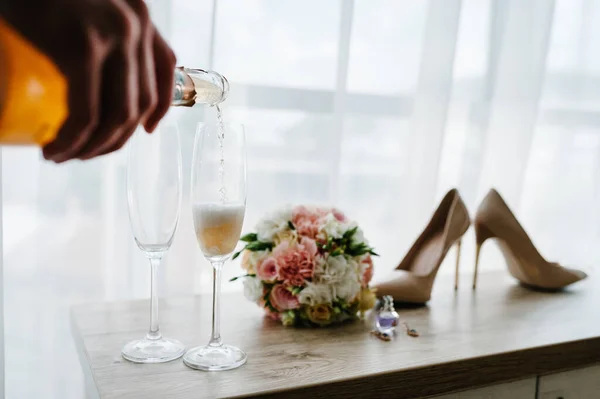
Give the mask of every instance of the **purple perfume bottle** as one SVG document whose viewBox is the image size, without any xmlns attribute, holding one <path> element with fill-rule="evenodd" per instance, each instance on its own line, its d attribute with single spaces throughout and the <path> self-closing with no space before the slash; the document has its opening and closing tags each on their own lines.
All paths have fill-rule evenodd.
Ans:
<svg viewBox="0 0 600 399">
<path fill-rule="evenodd" d="M 390 296 L 385 296 L 381 299 L 383 300 L 383 304 L 377 315 L 377 329 L 380 333 L 385 334 L 391 335 L 394 331 L 396 326 L 398 325 L 399 317 L 398 313 L 395 311 L 393 298 Z"/>
</svg>

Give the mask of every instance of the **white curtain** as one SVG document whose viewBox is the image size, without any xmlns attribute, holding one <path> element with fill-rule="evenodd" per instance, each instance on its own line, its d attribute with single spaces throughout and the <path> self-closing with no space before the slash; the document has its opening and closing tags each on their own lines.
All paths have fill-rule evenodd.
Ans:
<svg viewBox="0 0 600 399">
<path fill-rule="evenodd" d="M 596 209 L 600 193 L 600 0 L 328 0 L 217 0 L 155 0 L 151 5 L 155 20 L 174 47 L 182 65 L 217 70 L 231 81 L 231 94 L 224 107 L 225 118 L 247 125 L 249 191 L 245 230 L 249 230 L 263 213 L 285 203 L 335 204 L 360 223 L 381 256 L 376 265 L 376 279 L 384 277 L 399 262 L 447 189 L 458 187 L 472 213 L 490 186 L 499 189 L 545 257 L 592 272 L 600 257 L 598 245 L 600 213 Z M 6 394 L 8 398 L 48 397 L 75 398 L 82 397 L 82 375 L 70 333 L 68 308 L 80 302 L 148 298 L 149 267 L 135 246 L 129 230 L 124 183 L 126 163 L 125 150 L 95 161 L 57 166 L 42 161 L 37 149 L 4 147 L 2 161 Z M 179 231 L 162 270 L 160 296 L 202 293 L 210 290 L 209 267 L 197 251 L 188 201 L 184 201 Z M 212 109 L 172 110 L 181 128 L 184 165 L 184 196 L 189 192 L 189 172 L 195 123 L 214 116 Z M 505 264 L 493 245 L 484 247 L 482 270 L 503 269 Z M 473 261 L 472 233 L 468 234 L 463 247 L 462 272 L 470 275 Z M 240 274 L 235 262 L 227 267 L 225 278 Z M 226 283 L 224 290 L 240 290 L 238 283 Z M 451 264 L 443 264 L 439 273 L 451 273 Z"/>
</svg>

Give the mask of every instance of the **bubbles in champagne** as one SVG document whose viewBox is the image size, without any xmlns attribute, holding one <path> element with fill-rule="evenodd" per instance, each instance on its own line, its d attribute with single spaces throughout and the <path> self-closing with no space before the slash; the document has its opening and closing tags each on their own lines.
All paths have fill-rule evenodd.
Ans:
<svg viewBox="0 0 600 399">
<path fill-rule="evenodd" d="M 228 204 L 216 203 L 199 203 L 192 206 L 194 225 L 198 242 L 205 256 L 210 257 L 223 256 L 231 254 L 234 250 L 239 239 L 243 222 L 245 210 L 245 205 L 242 203 L 232 203 Z"/>
</svg>

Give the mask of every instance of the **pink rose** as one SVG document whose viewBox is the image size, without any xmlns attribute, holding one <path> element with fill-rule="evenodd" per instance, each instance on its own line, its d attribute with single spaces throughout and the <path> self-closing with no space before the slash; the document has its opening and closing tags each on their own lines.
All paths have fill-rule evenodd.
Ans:
<svg viewBox="0 0 600 399">
<path fill-rule="evenodd" d="M 324 217 L 331 212 L 331 209 L 329 208 L 317 208 L 316 213 L 318 214 L 320 218 Z"/>
<path fill-rule="evenodd" d="M 282 284 L 278 284 L 273 287 L 270 294 L 269 299 L 272 306 L 279 311 L 282 311 L 299 308 L 299 303 L 298 298 L 294 295 Z"/>
<path fill-rule="evenodd" d="M 304 279 L 300 272 L 300 265 L 301 257 L 299 251 L 295 249 L 289 249 L 281 254 L 277 259 L 279 278 L 288 284 L 296 286 L 304 286 Z"/>
<path fill-rule="evenodd" d="M 331 211 L 334 216 L 338 221 L 343 222 L 347 222 L 348 219 L 347 218 L 342 212 L 335 208 L 334 207 Z"/>
<path fill-rule="evenodd" d="M 292 214 L 292 222 L 296 229 L 299 235 L 309 237 L 315 239 L 319 231 L 321 214 L 318 210 L 314 212 L 303 206 L 298 206 L 293 209 Z"/>
<path fill-rule="evenodd" d="M 362 286 L 363 288 L 367 287 L 373 276 L 374 267 L 373 265 L 373 261 L 370 255 L 368 255 L 362 262 L 362 263 L 367 265 L 367 267 L 364 272 L 362 278 Z"/>
<path fill-rule="evenodd" d="M 298 245 L 299 259 L 299 274 L 304 278 L 312 278 L 313 276 L 315 265 L 315 258 L 317 254 L 317 246 L 315 241 L 311 239 L 306 237 L 302 237 L 300 244 Z"/>
<path fill-rule="evenodd" d="M 258 278 L 264 281 L 268 282 L 272 282 L 276 280 L 278 275 L 277 271 L 278 267 L 276 259 L 272 257 L 268 257 L 258 263 L 256 270 L 256 274 Z"/>
<path fill-rule="evenodd" d="M 305 281 L 304 277 L 300 274 L 299 273 L 292 276 L 288 279 L 287 280 L 288 284 L 293 286 L 300 287 L 304 286 L 305 285 Z"/>
<path fill-rule="evenodd" d="M 317 253 L 317 248 L 316 241 L 313 239 L 306 237 L 302 237 L 300 241 L 299 247 L 304 250 L 306 250 L 313 258 Z"/>
<path fill-rule="evenodd" d="M 306 207 L 304 206 L 296 206 L 292 211 L 292 222 L 294 225 L 303 223 L 304 222 L 314 222 L 318 220 L 321 216 L 318 212 L 314 212 Z"/>
<path fill-rule="evenodd" d="M 274 247 L 273 252 L 273 257 L 278 258 L 280 257 L 287 252 L 290 248 L 290 242 L 288 241 L 283 241 Z"/>
<path fill-rule="evenodd" d="M 293 247 L 286 243 L 282 243 L 274 249 L 273 254 L 276 259 L 277 268 L 277 274 L 280 280 L 284 281 L 288 284 L 294 286 L 304 286 L 306 279 L 313 277 L 315 265 L 315 258 L 317 254 L 317 246 L 315 241 L 306 237 L 302 237 L 299 244 Z"/>
<path fill-rule="evenodd" d="M 315 239 L 317 236 L 319 232 L 319 225 L 318 221 L 314 221 L 316 222 L 302 222 L 296 225 L 295 226 L 297 231 L 299 235 L 309 237 L 313 239 Z"/>
</svg>

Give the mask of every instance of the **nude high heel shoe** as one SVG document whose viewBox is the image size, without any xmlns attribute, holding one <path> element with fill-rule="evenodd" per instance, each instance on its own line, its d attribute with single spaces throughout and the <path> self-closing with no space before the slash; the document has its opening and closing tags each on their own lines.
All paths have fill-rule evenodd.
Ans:
<svg viewBox="0 0 600 399">
<path fill-rule="evenodd" d="M 476 239 L 476 252 L 475 269 L 473 283 L 473 289 L 475 289 L 478 275 L 479 257 L 483 243 L 488 239 L 495 238 L 506 261 L 510 274 L 527 287 L 548 290 L 557 290 L 583 279 L 587 276 L 584 272 L 578 270 L 566 268 L 558 264 L 546 261 L 537 250 L 529 237 L 505 202 L 496 190 L 491 189 L 481 203 L 475 217 L 474 224 Z"/>
<path fill-rule="evenodd" d="M 468 230 L 470 223 L 468 211 L 457 190 L 453 189 L 446 194 L 426 227 L 396 269 L 399 276 L 375 286 L 378 297 L 390 295 L 398 302 L 425 303 L 430 299 L 433 283 L 439 268 L 449 249 L 456 243 L 457 247 L 455 289 L 458 283 L 458 271 L 462 236 Z"/>
</svg>

